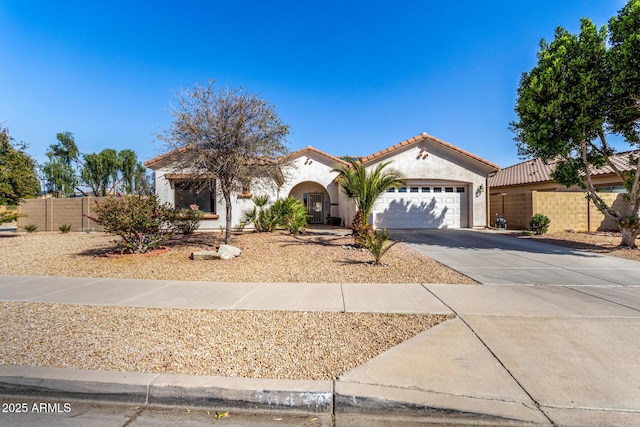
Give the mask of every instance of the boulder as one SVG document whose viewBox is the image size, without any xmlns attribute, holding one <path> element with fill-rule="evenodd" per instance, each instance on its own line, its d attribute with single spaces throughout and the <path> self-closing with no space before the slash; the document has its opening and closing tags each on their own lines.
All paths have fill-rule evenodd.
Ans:
<svg viewBox="0 0 640 427">
<path fill-rule="evenodd" d="M 218 253 L 220 257 L 220 259 L 232 259 L 241 254 L 241 250 L 238 248 L 230 245 L 224 244 L 218 248 Z"/>
<path fill-rule="evenodd" d="M 193 252 L 190 257 L 193 260 L 205 260 L 220 259 L 221 257 L 219 253 L 214 251 L 200 251 L 198 252 Z"/>
</svg>

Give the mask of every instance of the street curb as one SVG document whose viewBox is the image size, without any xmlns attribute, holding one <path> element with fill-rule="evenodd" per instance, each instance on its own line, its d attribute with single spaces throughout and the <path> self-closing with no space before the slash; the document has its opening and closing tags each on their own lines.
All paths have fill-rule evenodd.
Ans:
<svg viewBox="0 0 640 427">
<path fill-rule="evenodd" d="M 253 411 L 284 411 L 305 414 L 333 414 L 333 385 L 332 381 L 280 380 L 182 375 L 138 373 L 6 365 L 0 365 L 0 394 L 77 400 L 100 401 L 141 405 L 202 407 L 214 407 L 218 409 Z"/>
<path fill-rule="evenodd" d="M 456 395 L 451 395 L 426 391 L 344 381 L 335 381 L 334 412 L 336 417 L 351 416 L 367 416 L 420 418 L 421 421 L 427 421 L 431 423 L 503 426 L 514 426 L 549 425 L 548 421 L 537 408 L 518 402 L 511 402 Z"/>
<path fill-rule="evenodd" d="M 340 381 L 285 380 L 121 372 L 9 365 L 0 365 L 0 394 L 45 399 L 61 399 L 128 404 L 138 406 L 164 406 L 259 412 L 286 412 L 300 414 L 333 416 L 347 421 L 353 418 L 356 425 L 368 416 L 377 419 L 400 417 L 421 421 L 483 425 L 542 425 L 547 424 L 538 411 L 516 402 L 491 401 L 469 397 L 446 395 L 415 390 Z"/>
</svg>

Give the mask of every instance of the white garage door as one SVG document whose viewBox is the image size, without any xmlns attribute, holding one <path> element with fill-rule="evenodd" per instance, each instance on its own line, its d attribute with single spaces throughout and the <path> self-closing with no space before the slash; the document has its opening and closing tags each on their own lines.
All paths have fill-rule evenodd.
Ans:
<svg viewBox="0 0 640 427">
<path fill-rule="evenodd" d="M 468 228 L 468 187 L 463 184 L 459 185 L 420 185 L 405 187 L 398 189 L 392 188 L 379 197 L 374 206 L 373 213 L 373 223 L 377 229 L 424 228 Z"/>
</svg>

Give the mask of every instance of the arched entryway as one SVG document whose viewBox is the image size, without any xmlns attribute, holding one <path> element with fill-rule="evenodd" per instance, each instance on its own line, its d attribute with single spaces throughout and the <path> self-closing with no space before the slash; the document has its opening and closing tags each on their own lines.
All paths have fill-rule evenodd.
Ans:
<svg viewBox="0 0 640 427">
<path fill-rule="evenodd" d="M 308 222 L 311 224 L 323 224 L 327 215 L 330 215 L 330 210 L 331 202 L 329 194 L 324 186 L 316 182 L 310 181 L 305 181 L 294 186 L 289 193 L 290 196 L 302 201 L 307 208 L 308 214 Z"/>
</svg>

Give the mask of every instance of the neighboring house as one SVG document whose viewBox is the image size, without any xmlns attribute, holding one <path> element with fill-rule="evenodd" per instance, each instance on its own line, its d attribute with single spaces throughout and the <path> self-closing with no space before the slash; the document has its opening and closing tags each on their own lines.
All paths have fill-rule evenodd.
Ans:
<svg viewBox="0 0 640 427">
<path fill-rule="evenodd" d="M 555 168 L 556 161 L 545 162 L 537 157 L 500 170 L 490 177 L 490 211 L 493 216 L 490 222 L 493 226 L 495 215 L 502 215 L 506 218 L 508 227 L 514 229 L 527 229 L 531 216 L 536 213 L 542 213 L 551 219 L 550 231 L 558 231 L 566 229 L 581 231 L 607 230 L 617 228 L 613 221 L 604 217 L 585 197 L 585 190 L 577 186 L 569 188 L 552 180 L 551 175 Z M 607 202 L 620 208 L 624 202 L 622 195 L 626 190 L 623 183 L 607 164 L 601 168 L 591 168 L 592 181 L 597 190 Z M 638 150 L 613 154 L 612 161 L 620 171 L 636 170 L 628 162 L 629 154 L 639 154 Z"/>
<path fill-rule="evenodd" d="M 424 133 L 361 159 L 366 168 L 370 170 L 380 162 L 391 161 L 390 167 L 399 171 L 407 178 L 407 186 L 399 189 L 391 189 L 378 199 L 372 213 L 371 223 L 377 228 L 397 229 L 402 228 L 459 228 L 487 226 L 487 176 L 500 168 L 496 165 L 428 134 Z M 265 183 L 258 179 L 251 183 L 245 194 L 238 194 L 232 197 L 234 226 L 240 224 L 245 212 L 253 208 L 252 195 L 268 194 L 272 200 L 291 196 L 303 201 L 308 208 L 310 223 L 324 223 L 328 216 L 341 218 L 344 225 L 349 226 L 355 213 L 355 204 L 345 196 L 336 181 L 338 173 L 333 171 L 335 166 L 346 163 L 341 159 L 309 146 L 294 152 L 282 159 L 283 182 L 277 183 Z M 171 152 L 147 161 L 144 165 L 156 171 L 156 191 L 161 201 L 170 203 L 177 207 L 185 207 L 194 202 L 207 213 L 200 229 L 217 229 L 224 225 L 224 201 L 217 193 L 215 184 L 210 188 L 197 192 L 190 188 L 185 174 L 172 167 L 172 161 L 179 152 Z"/>
</svg>

